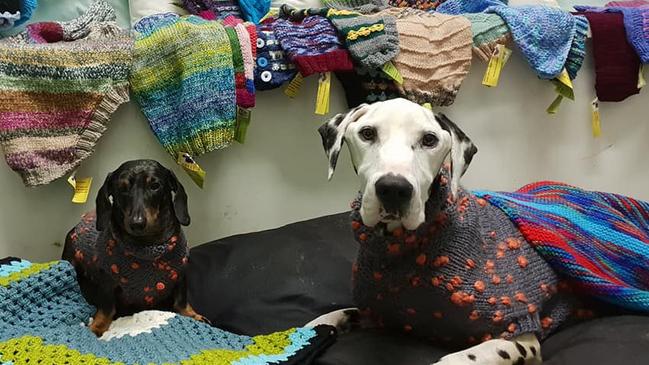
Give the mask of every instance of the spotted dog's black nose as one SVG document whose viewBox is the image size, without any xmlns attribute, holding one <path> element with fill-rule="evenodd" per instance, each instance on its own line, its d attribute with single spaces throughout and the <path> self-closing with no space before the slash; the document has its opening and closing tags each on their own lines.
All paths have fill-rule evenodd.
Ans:
<svg viewBox="0 0 649 365">
<path fill-rule="evenodd" d="M 390 214 L 402 214 L 406 209 L 411 199 L 413 191 L 413 187 L 403 176 L 391 174 L 388 174 L 378 179 L 375 185 L 376 194 L 386 212 Z"/>
</svg>

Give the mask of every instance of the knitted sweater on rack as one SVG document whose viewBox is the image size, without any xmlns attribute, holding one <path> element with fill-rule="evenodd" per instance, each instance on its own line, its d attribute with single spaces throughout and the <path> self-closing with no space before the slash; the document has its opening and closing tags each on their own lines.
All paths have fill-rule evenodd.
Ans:
<svg viewBox="0 0 649 365">
<path fill-rule="evenodd" d="M 381 227 L 370 228 L 362 224 L 359 199 L 352 204 L 352 226 L 360 248 L 353 270 L 353 291 L 355 302 L 381 325 L 459 347 L 496 337 L 509 338 L 524 333 L 533 332 L 544 337 L 567 319 L 572 307 L 570 295 L 558 291 L 559 279 L 553 270 L 527 242 L 509 218 L 496 207 L 464 190 L 460 190 L 456 200 L 451 200 L 445 176 L 437 179 L 426 207 L 426 222 L 413 232 L 397 229 L 389 234 Z"/>
<path fill-rule="evenodd" d="M 328 345 L 333 339 L 332 329 L 326 325 L 313 328 L 294 328 L 261 336 L 244 336 L 225 331 L 174 313 L 154 311 L 141 312 L 134 316 L 117 319 L 106 333 L 99 340 L 84 324 L 94 312 L 94 308 L 86 302 L 81 294 L 73 267 L 66 260 L 40 264 L 34 264 L 16 259 L 0 260 L 0 363 L 101 364 L 107 365 L 180 363 L 188 365 L 219 364 L 309 364 L 313 355 Z"/>
</svg>

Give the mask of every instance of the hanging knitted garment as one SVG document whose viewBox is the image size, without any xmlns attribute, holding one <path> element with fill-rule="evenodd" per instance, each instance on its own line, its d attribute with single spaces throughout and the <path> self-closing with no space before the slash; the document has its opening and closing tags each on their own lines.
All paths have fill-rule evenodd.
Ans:
<svg viewBox="0 0 649 365">
<path fill-rule="evenodd" d="M 414 231 L 398 228 L 390 233 L 380 225 L 369 227 L 364 225 L 359 211 L 361 203 L 360 197 L 352 203 L 352 227 L 359 246 L 358 257 L 352 269 L 354 302 L 379 324 L 391 329 L 457 347 L 464 347 L 495 338 L 511 338 L 523 333 L 534 333 L 544 338 L 567 320 L 575 303 L 567 291 L 563 291 L 557 275 L 552 269 L 524 238 L 509 218 L 496 207 L 460 188 L 455 199 L 451 199 L 447 173 L 443 172 L 436 180 L 431 189 L 431 196 L 426 203 L 426 221 Z"/>
<path fill-rule="evenodd" d="M 237 0 L 182 0 L 184 7 L 192 14 L 214 19 L 223 19 L 230 15 L 241 19 L 243 16 Z M 209 14 L 204 16 L 205 11 Z"/>
<path fill-rule="evenodd" d="M 527 61 L 541 79 L 552 79 L 558 76 L 566 66 L 571 49 L 575 48 L 570 67 L 570 71 L 574 76 L 581 65 L 585 53 L 584 48 L 585 37 L 587 30 L 587 21 L 582 17 L 576 17 L 560 9 L 542 6 L 525 6 L 519 7 L 495 6 L 484 10 L 488 13 L 496 13 L 502 17 L 507 24 L 512 34 L 513 39 L 525 57 Z M 580 38 L 576 46 L 573 47 L 573 42 L 577 33 Z"/>
<path fill-rule="evenodd" d="M 356 66 L 353 72 L 337 72 L 336 76 L 343 86 L 348 107 L 351 109 L 363 103 L 370 103 L 392 99 L 399 97 L 399 91 L 393 79 L 391 78 L 381 70 L 377 69 L 368 69 L 361 66 Z"/>
<path fill-rule="evenodd" d="M 642 63 L 649 63 L 649 3 L 644 4 L 638 1 L 628 2 L 616 2 L 608 3 L 606 7 L 602 8 L 587 6 L 575 6 L 576 11 L 601 12 L 613 12 L 622 13 L 624 17 L 624 24 L 628 40 L 634 47 Z"/>
<path fill-rule="evenodd" d="M 0 140 L 8 165 L 21 176 L 25 185 L 30 186 L 46 184 L 71 172 L 86 158 L 92 154 L 95 145 L 106 129 L 111 115 L 119 105 L 129 100 L 128 87 L 128 76 L 132 59 L 133 42 L 128 33 L 118 28 L 114 22 L 115 16 L 113 9 L 102 0 L 97 0 L 80 18 L 64 23 L 51 22 L 30 24 L 21 34 L 0 41 Z"/>
<path fill-rule="evenodd" d="M 110 329 L 99 339 L 84 325 L 95 309 L 85 301 L 80 291 L 73 268 L 67 261 L 58 261 L 42 264 L 34 264 L 24 261 L 10 259 L 0 262 L 0 350 L 2 361 L 17 364 L 29 363 L 70 364 L 172 364 L 196 365 L 213 364 L 256 364 L 309 365 L 315 354 L 326 348 L 334 339 L 334 330 L 328 326 L 319 326 L 315 328 L 291 328 L 285 331 L 254 337 L 234 334 L 174 313 L 157 311 L 144 311 L 133 316 L 120 318 L 113 322 Z"/>
<path fill-rule="evenodd" d="M 435 0 L 389 0 L 388 2 L 390 6 L 397 7 L 408 7 L 426 11 L 432 11 L 436 9 L 436 7 L 443 1 Z"/>
<path fill-rule="evenodd" d="M 315 73 L 322 73 L 332 71 L 348 71 L 354 69 L 350 54 L 342 45 L 332 24 L 324 17 L 316 15 L 308 16 L 301 22 L 278 18 L 273 24 L 273 30 L 282 47 L 292 62 L 296 65 L 302 76 L 306 77 Z"/>
<path fill-rule="evenodd" d="M 527 185 L 513 193 L 493 192 L 474 192 L 501 209 L 511 220 L 535 249 L 556 271 L 570 279 L 582 292 L 626 309 L 649 312 L 649 203 L 616 194 L 590 191 L 555 182 L 541 182 Z"/>
<path fill-rule="evenodd" d="M 624 100 L 628 97 L 639 93 L 638 84 L 638 79 L 640 64 L 640 60 L 631 44 L 627 40 L 625 29 L 623 23 L 623 13 L 608 13 L 584 12 L 584 16 L 588 19 L 592 35 L 594 64 L 595 68 L 595 88 L 598 99 L 602 102 L 615 102 Z"/>
<path fill-rule="evenodd" d="M 195 16 L 180 16 L 168 13 L 143 18 L 136 24 L 135 59 L 130 79 L 133 93 L 157 138 L 170 155 L 176 160 L 179 153 L 188 153 L 194 157 L 229 145 L 234 137 L 236 108 L 233 55 L 228 34 L 220 22 L 208 21 Z"/>
<path fill-rule="evenodd" d="M 244 19 L 257 25 L 261 19 L 269 12 L 270 8 L 270 0 L 239 0 L 238 2 L 242 14 Z"/>
<path fill-rule="evenodd" d="M 441 13 L 453 15 L 458 15 L 468 13 L 479 13 L 483 12 L 488 8 L 492 6 L 502 6 L 507 4 L 506 0 L 502 1 L 498 0 L 448 0 L 440 4 L 436 9 L 436 11 Z"/>
<path fill-rule="evenodd" d="M 243 108 L 251 108 L 255 106 L 254 68 L 256 55 L 256 28 L 251 24 L 245 25 L 242 20 L 229 15 L 223 20 L 231 45 L 233 52 L 233 63 L 235 71 L 235 84 L 237 105 Z M 253 40 L 255 45 L 254 50 L 252 44 Z"/>
<path fill-rule="evenodd" d="M 488 62 L 493 54 L 498 44 L 506 45 L 511 42 L 511 34 L 505 22 L 498 14 L 476 13 L 461 14 L 471 22 L 471 27 L 473 35 L 473 48 L 474 54 L 483 61 Z"/>
<path fill-rule="evenodd" d="M 255 87 L 260 90 L 268 90 L 276 88 L 293 79 L 297 72 L 294 64 L 290 62 L 281 47 L 272 29 L 272 25 L 275 21 L 275 18 L 267 18 L 257 26 L 257 39 L 256 44 L 257 52 L 257 56 L 254 79 Z"/>
<path fill-rule="evenodd" d="M 396 17 L 399 36 L 400 52 L 392 61 L 403 77 L 403 84 L 399 85 L 400 91 L 403 96 L 419 104 L 428 103 L 434 106 L 446 106 L 452 104 L 464 78 L 468 74 L 471 63 L 472 41 L 471 24 L 465 17 L 426 12 L 410 8 L 390 8 L 376 14 L 380 15 L 391 15 Z"/>
</svg>

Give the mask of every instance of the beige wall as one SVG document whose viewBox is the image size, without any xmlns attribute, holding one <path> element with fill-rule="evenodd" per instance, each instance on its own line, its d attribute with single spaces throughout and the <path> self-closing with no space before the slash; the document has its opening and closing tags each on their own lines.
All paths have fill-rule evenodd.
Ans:
<svg viewBox="0 0 649 365">
<path fill-rule="evenodd" d="M 307 80 L 298 99 L 290 100 L 280 91 L 264 92 L 259 95 L 246 144 L 211 153 L 198 160 L 208 174 L 205 190 L 200 191 L 174 164 L 156 141 L 138 108 L 132 103 L 122 106 L 115 114 L 109 129 L 100 142 L 94 155 L 83 164 L 78 175 L 95 177 L 91 193 L 93 198 L 106 173 L 127 159 L 154 158 L 175 169 L 188 191 L 192 224 L 186 231 L 192 245 L 225 236 L 275 227 L 291 222 L 345 210 L 356 189 L 355 175 L 349 165 L 347 152 L 342 154 L 337 174 L 331 183 L 326 182 L 326 163 L 316 129 L 324 118 L 313 114 L 316 79 Z M 589 101 L 594 97 L 592 64 L 589 60 L 576 81 L 577 102 L 564 102 L 557 116 L 549 116 L 544 111 L 554 97 L 551 84 L 537 79 L 519 54 L 515 53 L 505 69 L 499 87 L 489 90 L 480 84 L 485 65 L 476 60 L 454 106 L 445 109 L 451 119 L 457 122 L 480 148 L 463 182 L 469 188 L 512 189 L 541 178 L 559 180 L 589 188 L 622 193 L 649 200 L 649 99 L 645 91 L 623 103 L 602 105 L 603 136 L 597 140 L 591 137 Z M 13 255 L 35 260 L 58 258 L 61 248 L 54 246 L 76 222 L 81 212 L 94 208 L 94 201 L 82 206 L 70 203 L 71 191 L 64 179 L 40 188 L 26 189 L 17 175 L 1 162 L 0 171 L 0 188 L 3 194 L 0 209 L 0 256 Z M 332 113 L 345 110 L 340 84 L 334 82 L 331 104 Z"/>
</svg>

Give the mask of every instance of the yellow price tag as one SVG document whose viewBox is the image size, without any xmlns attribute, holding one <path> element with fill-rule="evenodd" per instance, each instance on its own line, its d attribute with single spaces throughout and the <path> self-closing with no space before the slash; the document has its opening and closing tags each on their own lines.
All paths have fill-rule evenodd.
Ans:
<svg viewBox="0 0 649 365">
<path fill-rule="evenodd" d="M 196 184 L 201 188 L 203 188 L 206 173 L 194 160 L 188 153 L 179 152 L 178 155 L 177 162 Z"/>
<path fill-rule="evenodd" d="M 645 85 L 646 87 L 646 81 L 643 74 L 643 65 L 641 64 L 639 69 L 638 82 L 637 88 L 640 89 L 642 89 Z"/>
<path fill-rule="evenodd" d="M 248 127 L 250 123 L 251 117 L 251 110 L 245 108 L 237 107 L 237 123 L 236 128 L 235 135 L 234 139 L 241 144 L 245 143 L 245 139 Z"/>
<path fill-rule="evenodd" d="M 571 80 L 565 68 L 556 78 L 551 81 L 555 86 L 556 93 L 562 96 L 571 100 L 574 100 L 574 94 L 573 85 Z"/>
<path fill-rule="evenodd" d="M 387 61 L 383 66 L 381 70 L 397 83 L 399 84 L 403 84 L 403 78 L 399 71 L 394 64 L 390 61 Z"/>
<path fill-rule="evenodd" d="M 289 98 L 295 98 L 298 94 L 303 84 L 304 79 L 300 72 L 296 74 L 296 75 L 291 81 L 288 85 L 284 92 Z"/>
<path fill-rule="evenodd" d="M 316 106 L 315 113 L 321 115 L 326 115 L 329 111 L 330 88 L 331 82 L 331 72 L 321 73 L 319 79 L 319 84 L 317 94 Z"/>
<path fill-rule="evenodd" d="M 598 98 L 595 98 L 591 103 L 592 118 L 591 122 L 592 128 L 592 132 L 594 137 L 599 137 L 601 134 L 601 124 L 599 108 L 599 102 Z"/>
<path fill-rule="evenodd" d="M 89 177 L 81 179 L 76 179 L 74 172 L 68 179 L 68 182 L 72 187 L 74 191 L 72 202 L 77 204 L 81 204 L 86 203 L 89 195 L 90 189 L 92 182 L 92 177 Z"/>
<path fill-rule="evenodd" d="M 432 107 L 430 103 L 425 103 L 421 105 L 423 106 L 423 107 L 427 109 L 432 110 Z"/>
<path fill-rule="evenodd" d="M 510 56 L 512 51 L 510 50 L 502 44 L 498 44 L 495 49 L 493 54 L 491 57 L 484 75 L 483 78 L 482 84 L 489 87 L 496 87 L 498 84 L 502 69 L 508 60 Z"/>
<path fill-rule="evenodd" d="M 549 114 L 556 114 L 561 103 L 563 99 L 563 96 L 561 95 L 557 95 L 557 96 L 553 101 L 550 106 L 546 109 L 546 112 Z"/>
</svg>

